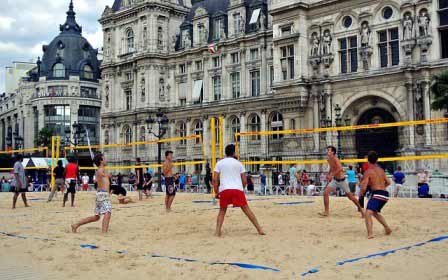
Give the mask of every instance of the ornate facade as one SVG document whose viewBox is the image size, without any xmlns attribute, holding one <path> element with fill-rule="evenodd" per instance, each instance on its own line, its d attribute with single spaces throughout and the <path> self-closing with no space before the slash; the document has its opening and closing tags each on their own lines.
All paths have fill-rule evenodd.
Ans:
<svg viewBox="0 0 448 280">
<path fill-rule="evenodd" d="M 104 61 L 102 65 L 103 85 L 102 136 L 105 143 L 124 143 L 150 139 L 145 122 L 147 116 L 162 108 L 170 120 L 169 136 L 173 137 L 200 133 L 204 135 L 207 156 L 210 150 L 210 117 L 224 116 L 224 143 L 233 142 L 234 132 L 309 128 L 334 124 L 338 107 L 345 124 L 359 124 L 426 119 L 441 117 L 444 113 L 431 110 L 429 86 L 431 76 L 448 67 L 448 9 L 446 1 L 341 1 L 320 1 L 210 0 L 187 2 L 152 0 L 116 0 L 112 8 L 107 6 L 100 20 L 104 31 Z M 362 134 L 345 134 L 341 146 L 347 156 L 362 157 L 369 148 L 389 156 L 438 152 L 446 148 L 446 130 L 433 130 L 432 126 L 414 128 L 383 130 L 376 137 L 384 137 L 385 144 L 381 145 Z M 294 137 L 266 137 L 247 142 L 240 156 L 247 159 L 321 158 L 325 144 L 336 144 L 332 135 L 315 135 L 305 139 Z M 108 151 L 109 161 L 120 163 L 132 162 L 137 155 L 145 161 L 156 161 L 156 148 L 136 148 Z M 200 149 L 171 145 L 177 159 L 193 160 L 201 158 Z"/>
<path fill-rule="evenodd" d="M 38 59 L 36 66 L 20 81 L 18 90 L 2 98 L 0 102 L 0 136 L 2 150 L 35 147 L 35 141 L 40 130 L 45 127 L 53 131 L 53 135 L 61 135 L 63 141 L 69 140 L 73 143 L 72 124 L 76 122 L 82 125 L 82 131 L 88 130 L 92 144 L 99 142 L 99 127 L 101 102 L 100 95 L 100 64 L 97 58 L 98 51 L 94 49 L 82 35 L 82 28 L 76 23 L 73 2 L 70 3 L 66 22 L 60 26 L 60 34 L 48 45 L 43 46 L 43 55 L 42 60 Z M 16 139 L 23 139 L 23 143 L 19 143 Z"/>
</svg>

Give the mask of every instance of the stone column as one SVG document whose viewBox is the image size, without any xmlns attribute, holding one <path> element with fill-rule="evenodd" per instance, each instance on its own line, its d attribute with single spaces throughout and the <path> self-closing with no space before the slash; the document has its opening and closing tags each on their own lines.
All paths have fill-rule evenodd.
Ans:
<svg viewBox="0 0 448 280">
<path fill-rule="evenodd" d="M 228 135 L 229 133 L 226 128 L 226 119 L 224 114 L 223 116 L 221 116 L 223 121 L 222 124 L 222 130 L 221 130 L 223 142 L 222 144 L 222 148 L 225 149 L 225 146 L 229 144 L 228 139 Z M 225 151 L 224 150 L 222 151 L 223 155 L 225 155 Z M 231 142 L 233 142 L 232 140 Z"/>
<path fill-rule="evenodd" d="M 240 137 L 239 148 L 240 157 L 244 159 L 246 159 L 247 143 L 248 137 Z M 246 132 L 247 130 L 247 126 L 246 122 L 247 118 L 245 112 L 241 112 L 243 113 L 240 113 L 240 132 Z"/>
<path fill-rule="evenodd" d="M 319 94 L 316 88 L 315 89 L 312 96 L 313 98 L 313 128 L 317 128 L 320 127 L 319 116 L 320 111 L 319 110 Z M 314 152 L 318 152 L 320 149 L 320 144 L 319 133 L 313 133 L 314 143 Z"/>
<path fill-rule="evenodd" d="M 407 81 L 405 85 L 406 86 L 407 94 L 407 102 L 408 120 L 410 121 L 414 121 L 414 102 L 413 85 L 412 81 Z M 408 126 L 409 132 L 409 147 L 414 149 L 415 145 L 415 126 Z"/>
<path fill-rule="evenodd" d="M 424 113 L 424 119 L 427 120 L 431 119 L 431 110 L 430 105 L 431 107 L 430 92 L 430 81 L 426 80 L 422 82 L 423 99 Z M 431 146 L 432 144 L 431 136 L 432 136 L 431 128 L 431 124 L 426 124 L 425 127 L 425 145 L 427 146 Z"/>
<path fill-rule="evenodd" d="M 209 155 L 211 155 L 211 133 L 215 133 L 209 130 L 211 129 L 210 125 L 210 118 L 207 117 L 209 116 L 205 116 L 202 118 L 203 126 L 203 145 L 205 145 L 205 152 L 206 156 Z M 208 158 L 211 159 L 211 158 L 212 157 Z"/>
<path fill-rule="evenodd" d="M 261 135 L 261 150 L 262 158 L 264 158 L 267 156 L 268 152 L 268 137 L 273 137 L 269 135 Z M 262 110 L 261 113 L 261 119 L 260 117 L 261 125 L 261 131 L 267 131 L 267 125 L 266 110 Z"/>
<path fill-rule="evenodd" d="M 327 119 L 329 116 L 330 118 L 333 122 L 332 110 L 332 106 L 331 98 L 332 100 L 332 95 L 330 91 L 326 91 L 325 94 L 325 100 L 326 104 L 325 107 L 326 111 L 326 115 Z M 332 136 L 332 131 L 328 131 L 326 134 L 326 137 L 327 145 L 332 145 L 333 141 Z"/>
</svg>

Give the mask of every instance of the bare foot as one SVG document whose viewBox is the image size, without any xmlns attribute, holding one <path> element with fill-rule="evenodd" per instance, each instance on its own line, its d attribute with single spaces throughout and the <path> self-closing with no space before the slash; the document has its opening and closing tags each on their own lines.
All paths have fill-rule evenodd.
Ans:
<svg viewBox="0 0 448 280">
<path fill-rule="evenodd" d="M 218 233 L 217 231 L 215 234 L 216 237 L 222 237 L 222 233 L 220 232 Z"/>
<path fill-rule="evenodd" d="M 74 224 L 71 225 L 72 233 L 77 233 L 77 228 L 79 227 Z"/>
<path fill-rule="evenodd" d="M 262 230 L 261 230 L 257 232 L 259 233 L 257 234 L 262 235 L 266 235 L 266 233 Z"/>
<path fill-rule="evenodd" d="M 25 207 L 30 207 L 30 205 L 26 204 Z"/>
<path fill-rule="evenodd" d="M 391 235 L 392 231 L 390 228 L 386 228 L 385 230 L 385 234 L 387 235 Z"/>
<path fill-rule="evenodd" d="M 328 217 L 329 215 L 329 213 L 323 212 L 319 212 L 318 215 L 320 215 L 322 217 Z"/>
<path fill-rule="evenodd" d="M 370 235 L 366 238 L 371 239 L 375 238 L 374 237 L 373 235 Z"/>
</svg>

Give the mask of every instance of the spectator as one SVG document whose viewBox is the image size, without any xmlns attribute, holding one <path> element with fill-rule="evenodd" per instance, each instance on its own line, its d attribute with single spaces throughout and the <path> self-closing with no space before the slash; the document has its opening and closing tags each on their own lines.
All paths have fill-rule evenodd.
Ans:
<svg viewBox="0 0 448 280">
<path fill-rule="evenodd" d="M 82 189 L 83 191 L 87 191 L 88 189 L 89 177 L 85 172 L 84 174 L 81 178 L 82 184 Z"/>
<path fill-rule="evenodd" d="M 118 173 L 117 178 L 117 184 L 120 188 L 122 185 L 123 181 L 123 177 L 121 173 Z"/>
<path fill-rule="evenodd" d="M 247 174 L 247 191 L 251 194 L 255 193 L 254 192 L 254 186 L 252 178 L 250 171 Z"/>
<path fill-rule="evenodd" d="M 132 173 L 130 173 L 129 180 L 129 184 L 131 189 L 133 189 L 135 184 L 135 175 Z"/>
<path fill-rule="evenodd" d="M 182 193 L 185 189 L 186 179 L 186 175 L 182 173 L 179 176 L 179 188 L 181 191 Z"/>
<path fill-rule="evenodd" d="M 395 183 L 395 190 L 394 197 L 398 197 L 399 190 L 401 189 L 405 181 L 405 177 L 404 173 L 401 172 L 401 166 L 398 166 L 396 171 L 393 173 L 393 180 Z"/>
<path fill-rule="evenodd" d="M 280 172 L 278 175 L 278 185 L 284 185 L 283 174 Z"/>
<path fill-rule="evenodd" d="M 260 172 L 260 176 L 261 192 L 263 194 L 265 194 L 266 190 L 266 174 L 265 176 L 263 172 Z"/>
<path fill-rule="evenodd" d="M 204 179 L 207 191 L 207 193 L 209 193 L 211 192 L 211 188 L 212 176 L 211 169 L 209 163 L 207 163 L 206 166 L 206 172 L 205 177 Z"/>
<path fill-rule="evenodd" d="M 199 177 L 197 173 L 198 172 L 194 172 L 192 176 L 192 184 L 191 182 L 192 191 L 195 192 L 197 191 L 197 187 L 199 186 Z"/>
<path fill-rule="evenodd" d="M 309 196 L 314 196 L 319 194 L 316 191 L 316 186 L 315 188 L 314 182 L 315 181 L 311 180 L 310 179 L 309 184 L 306 188 L 308 197 Z"/>
<path fill-rule="evenodd" d="M 62 160 L 58 160 L 57 165 L 57 167 L 55 167 L 53 172 L 55 177 L 55 185 L 51 190 L 51 192 L 47 201 L 48 202 L 50 202 L 53 198 L 55 194 L 59 189 L 63 195 L 65 192 L 65 178 L 64 173 L 65 175 L 65 169 L 63 166 L 63 162 Z"/>
<path fill-rule="evenodd" d="M 428 184 L 429 180 L 428 171 L 426 170 L 419 170 L 421 171 L 417 174 L 418 190 L 418 197 L 423 198 L 429 198 L 433 197 L 429 194 L 429 186 Z"/>
<path fill-rule="evenodd" d="M 356 186 L 357 180 L 355 170 L 354 172 L 353 167 L 354 166 L 350 165 L 348 170 L 346 171 L 346 175 L 348 179 L 348 181 L 350 192 L 355 193 L 356 193 Z"/>
<path fill-rule="evenodd" d="M 296 194 L 297 192 L 297 178 L 295 177 L 297 170 L 295 166 L 293 165 L 292 164 L 289 170 L 289 181 L 290 185 L 288 189 L 288 194 L 291 195 Z"/>
</svg>

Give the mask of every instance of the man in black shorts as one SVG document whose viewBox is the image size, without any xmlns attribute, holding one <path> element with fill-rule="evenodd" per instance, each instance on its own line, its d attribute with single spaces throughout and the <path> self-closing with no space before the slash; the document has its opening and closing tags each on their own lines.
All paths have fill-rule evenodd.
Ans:
<svg viewBox="0 0 448 280">
<path fill-rule="evenodd" d="M 171 211 L 171 206 L 173 202 L 175 195 L 176 195 L 175 178 L 173 174 L 173 152 L 171 151 L 166 151 L 165 154 L 166 159 L 164 163 L 163 164 L 163 175 L 165 176 L 165 180 L 166 194 L 165 201 L 166 211 L 169 212 Z"/>
<path fill-rule="evenodd" d="M 117 195 L 118 197 L 119 204 L 126 204 L 135 202 L 131 199 L 132 198 L 126 197 L 127 193 L 126 189 L 123 187 L 116 184 L 111 184 L 111 187 L 110 192 L 113 194 Z"/>
<path fill-rule="evenodd" d="M 136 175 L 136 181 L 137 189 L 140 202 L 142 199 L 142 194 L 144 182 L 143 169 L 143 167 L 140 167 L 135 169 Z M 139 166 L 141 165 L 141 160 L 140 158 L 136 158 L 136 165 Z"/>
</svg>

